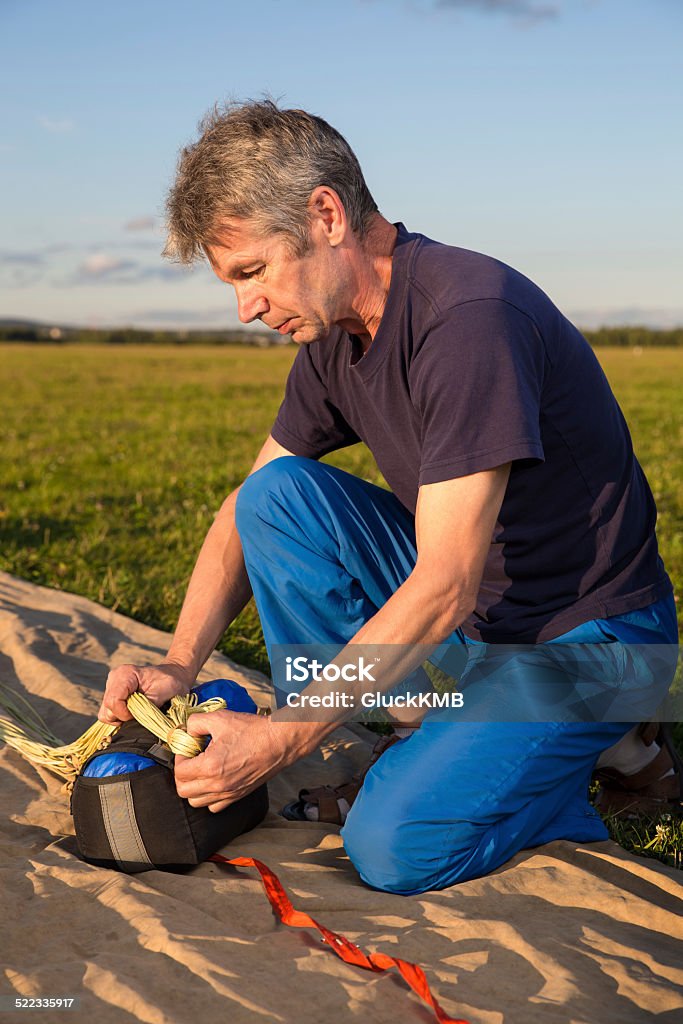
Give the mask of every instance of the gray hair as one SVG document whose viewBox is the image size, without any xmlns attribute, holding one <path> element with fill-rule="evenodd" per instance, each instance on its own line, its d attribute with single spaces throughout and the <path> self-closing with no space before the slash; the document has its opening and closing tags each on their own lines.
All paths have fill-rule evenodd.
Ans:
<svg viewBox="0 0 683 1024">
<path fill-rule="evenodd" d="M 352 230 L 363 238 L 377 206 L 367 187 L 358 160 L 343 136 L 321 118 L 298 109 L 281 110 L 272 100 L 230 104 L 215 108 L 200 122 L 198 140 L 181 151 L 175 180 L 166 203 L 168 238 L 163 255 L 187 265 L 204 256 L 204 245 L 218 243 L 220 232 L 230 228 L 230 218 L 250 218 L 263 235 L 278 234 L 286 237 L 295 255 L 303 255 L 308 249 L 310 218 L 308 204 L 312 191 L 319 186 L 332 187 L 343 203 Z"/>
</svg>

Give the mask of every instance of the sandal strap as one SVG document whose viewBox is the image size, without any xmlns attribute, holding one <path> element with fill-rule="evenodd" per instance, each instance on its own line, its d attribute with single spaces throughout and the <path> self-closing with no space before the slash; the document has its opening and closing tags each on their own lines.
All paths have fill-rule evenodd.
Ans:
<svg viewBox="0 0 683 1024">
<path fill-rule="evenodd" d="M 344 799 L 350 807 L 355 799 L 360 788 L 360 782 L 353 780 L 337 786 L 325 785 L 309 789 L 303 789 L 299 791 L 299 800 L 308 803 L 318 806 L 318 820 L 338 825 L 343 824 L 338 801 Z"/>
<path fill-rule="evenodd" d="M 342 824 L 341 815 L 338 802 L 334 792 L 322 793 L 317 797 L 318 809 L 318 820 L 338 825 Z"/>
<path fill-rule="evenodd" d="M 377 761 L 382 754 L 401 739 L 394 734 L 380 737 L 373 748 L 370 760 L 364 769 L 347 782 L 334 786 L 328 784 L 300 790 L 298 799 L 303 802 L 318 806 L 318 820 L 338 825 L 343 824 L 339 803 L 342 799 L 351 807 L 361 788 L 366 775 L 369 770 Z"/>
<path fill-rule="evenodd" d="M 627 775 L 613 768 L 600 769 L 596 774 L 599 780 L 604 782 L 611 788 L 619 789 L 629 792 L 643 792 L 643 795 L 656 795 L 649 790 L 657 787 L 659 783 L 675 782 L 676 788 L 680 788 L 680 781 L 677 775 L 667 776 L 667 774 L 674 766 L 672 758 L 667 748 L 663 746 L 652 761 L 638 772 Z M 647 790 L 647 794 L 643 791 Z"/>
</svg>

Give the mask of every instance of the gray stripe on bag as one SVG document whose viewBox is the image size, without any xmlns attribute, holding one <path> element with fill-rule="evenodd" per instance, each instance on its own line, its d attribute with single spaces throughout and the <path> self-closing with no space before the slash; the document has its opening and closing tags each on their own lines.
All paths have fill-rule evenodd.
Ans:
<svg viewBox="0 0 683 1024">
<path fill-rule="evenodd" d="M 117 783 L 100 786 L 99 790 L 103 819 L 107 835 L 114 859 L 120 864 L 152 863 L 146 850 L 136 821 L 130 783 L 128 780 Z"/>
</svg>

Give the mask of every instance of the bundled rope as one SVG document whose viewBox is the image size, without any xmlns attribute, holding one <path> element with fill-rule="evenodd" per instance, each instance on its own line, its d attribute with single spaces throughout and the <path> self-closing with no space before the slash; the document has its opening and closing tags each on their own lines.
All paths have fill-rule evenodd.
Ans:
<svg viewBox="0 0 683 1024">
<path fill-rule="evenodd" d="M 188 717 L 195 713 L 208 713 L 227 708 L 226 700 L 216 697 L 200 703 L 196 694 L 172 697 L 169 711 L 165 714 L 142 693 L 138 691 L 132 694 L 127 701 L 128 709 L 136 720 L 151 732 L 174 753 L 192 758 L 202 752 L 206 737 L 196 738 L 188 734 L 186 730 Z"/>
<path fill-rule="evenodd" d="M 58 775 L 70 786 L 90 756 L 107 747 L 119 726 L 96 722 L 81 736 L 70 744 L 64 744 L 54 735 L 41 717 L 22 696 L 0 682 L 0 706 L 10 717 L 0 716 L 0 739 L 16 750 L 34 764 L 47 769 Z M 174 753 L 192 757 L 202 752 L 203 747 L 200 741 L 185 732 L 190 714 L 217 711 L 227 707 L 226 701 L 216 696 L 200 704 L 196 694 L 172 697 L 167 714 L 163 712 L 141 692 L 135 692 L 127 700 L 128 709 L 138 723 L 146 728 Z"/>
</svg>

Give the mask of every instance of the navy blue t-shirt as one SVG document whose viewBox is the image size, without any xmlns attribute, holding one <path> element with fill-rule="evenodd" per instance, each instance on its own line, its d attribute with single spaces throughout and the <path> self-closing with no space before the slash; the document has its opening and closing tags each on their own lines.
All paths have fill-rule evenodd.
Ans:
<svg viewBox="0 0 683 1024">
<path fill-rule="evenodd" d="M 285 397 L 273 428 L 273 438 L 294 454 L 315 458 L 364 440 L 397 498 L 414 513 L 419 486 L 470 474 L 512 462 L 509 481 L 493 536 L 474 613 L 462 626 L 468 637 L 491 642 L 535 642 L 553 638 L 587 620 L 625 613 L 665 597 L 672 588 L 658 554 L 655 533 L 656 510 L 651 491 L 634 455 L 626 423 L 597 360 L 586 340 L 537 286 L 515 270 L 485 255 L 439 243 L 399 226 L 387 302 L 377 334 L 364 355 L 358 339 L 337 328 L 323 341 L 301 347 L 290 372 Z"/>
</svg>

